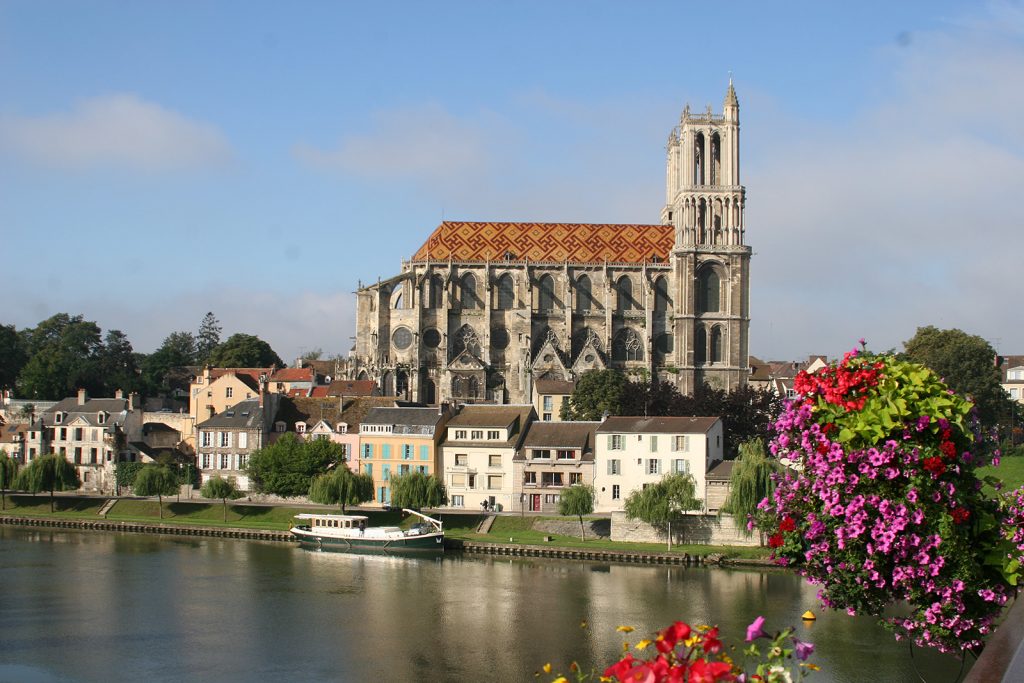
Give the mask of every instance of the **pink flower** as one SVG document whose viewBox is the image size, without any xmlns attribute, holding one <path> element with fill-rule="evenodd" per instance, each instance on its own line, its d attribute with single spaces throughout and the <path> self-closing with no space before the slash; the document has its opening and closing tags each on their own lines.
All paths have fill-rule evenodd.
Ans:
<svg viewBox="0 0 1024 683">
<path fill-rule="evenodd" d="M 758 638 L 765 637 L 768 635 L 761 629 L 766 619 L 762 616 L 758 616 L 747 628 L 746 633 L 746 642 L 751 642 Z"/>
</svg>

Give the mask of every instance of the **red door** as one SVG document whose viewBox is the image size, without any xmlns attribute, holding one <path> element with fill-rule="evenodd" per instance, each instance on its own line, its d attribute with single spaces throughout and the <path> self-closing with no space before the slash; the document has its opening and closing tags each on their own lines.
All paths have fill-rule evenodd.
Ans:
<svg viewBox="0 0 1024 683">
<path fill-rule="evenodd" d="M 530 508 L 532 512 L 533 511 L 537 512 L 541 511 L 541 494 L 531 494 Z"/>
</svg>

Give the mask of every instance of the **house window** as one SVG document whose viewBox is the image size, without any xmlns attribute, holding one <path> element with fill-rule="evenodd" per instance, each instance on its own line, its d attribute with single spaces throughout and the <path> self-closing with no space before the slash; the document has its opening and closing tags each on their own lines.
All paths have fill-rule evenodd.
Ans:
<svg viewBox="0 0 1024 683">
<path fill-rule="evenodd" d="M 403 460 L 411 460 L 413 457 L 413 446 L 408 444 L 404 444 L 401 446 L 402 452 L 402 456 L 401 456 Z"/>
<path fill-rule="evenodd" d="M 201 431 L 201 447 L 208 447 L 212 446 L 212 432 L 208 431 Z"/>
<path fill-rule="evenodd" d="M 673 437 L 673 444 L 672 451 L 687 451 L 687 437 L 684 435 L 677 435 Z"/>
<path fill-rule="evenodd" d="M 373 474 L 373 464 L 371 463 L 364 463 L 364 473 L 372 478 Z"/>
<path fill-rule="evenodd" d="M 494 490 L 502 488 L 502 475 L 488 475 L 487 480 L 487 486 L 489 490 Z"/>
<path fill-rule="evenodd" d="M 526 471 L 524 474 L 524 485 L 535 486 L 537 483 L 536 472 L 530 471 Z"/>
<path fill-rule="evenodd" d="M 96 464 L 99 462 L 98 457 L 98 448 L 90 448 L 90 464 Z"/>
<path fill-rule="evenodd" d="M 349 450 L 349 444 L 339 444 L 339 448 L 342 461 L 348 462 L 350 453 Z"/>
<path fill-rule="evenodd" d="M 104 424 L 106 419 L 106 414 L 102 412 L 101 412 L 97 414 L 97 423 L 100 424 Z"/>
<path fill-rule="evenodd" d="M 232 398 L 233 396 L 233 388 L 231 387 L 227 387 L 225 391 L 225 397 L 228 398 Z"/>
<path fill-rule="evenodd" d="M 464 507 L 464 496 L 460 495 L 453 495 L 451 499 L 451 503 L 452 507 Z"/>
<path fill-rule="evenodd" d="M 76 441 L 82 441 L 84 437 L 84 428 L 74 428 L 73 433 L 73 439 Z"/>
<path fill-rule="evenodd" d="M 82 447 L 74 447 L 74 460 L 75 464 L 82 464 Z"/>
<path fill-rule="evenodd" d="M 247 465 L 248 456 L 245 454 L 240 454 L 236 457 L 238 457 L 238 469 L 245 469 Z"/>
<path fill-rule="evenodd" d="M 451 480 L 451 487 L 465 487 L 466 483 L 466 475 L 462 473 L 457 473 L 452 475 Z"/>
<path fill-rule="evenodd" d="M 238 435 L 238 447 L 243 449 L 248 447 L 248 432 L 239 432 Z"/>
<path fill-rule="evenodd" d="M 575 451 L 571 450 L 557 450 L 557 460 L 573 460 L 575 457 Z"/>
<path fill-rule="evenodd" d="M 650 435 L 650 452 L 655 453 L 658 449 L 658 439 L 657 435 Z"/>
<path fill-rule="evenodd" d="M 673 473 L 685 474 L 689 474 L 689 464 L 687 460 L 683 459 L 673 459 L 672 462 L 672 469 Z"/>
<path fill-rule="evenodd" d="M 467 474 L 467 487 L 470 489 L 476 489 L 476 474 Z"/>
<path fill-rule="evenodd" d="M 556 494 L 546 494 L 545 497 L 545 504 L 557 504 L 560 500 L 560 495 Z"/>
<path fill-rule="evenodd" d="M 607 474 L 612 475 L 616 475 L 620 474 L 620 465 L 621 461 L 618 459 L 608 459 Z"/>
<path fill-rule="evenodd" d="M 399 467 L 399 472 L 402 476 L 403 475 L 409 474 L 410 470 L 410 465 L 406 464 L 401 464 Z"/>
<path fill-rule="evenodd" d="M 489 454 L 489 459 L 488 466 L 494 468 L 499 468 L 502 466 L 501 455 L 497 454 Z"/>
<path fill-rule="evenodd" d="M 55 423 L 59 424 L 61 423 L 63 418 L 63 414 L 61 412 L 57 412 L 56 414 L 55 412 L 54 419 Z"/>
<path fill-rule="evenodd" d="M 203 454 L 202 459 L 202 469 L 210 469 L 210 461 L 211 457 L 210 454 Z"/>
<path fill-rule="evenodd" d="M 647 473 L 652 475 L 656 475 L 661 473 L 661 460 L 653 458 L 648 460 L 647 469 Z"/>
<path fill-rule="evenodd" d="M 278 433 L 282 433 L 286 431 L 286 423 L 283 421 L 276 421 L 274 427 L 274 431 Z"/>
<path fill-rule="evenodd" d="M 471 440 L 482 440 L 484 434 L 483 430 L 472 430 L 471 435 Z"/>
<path fill-rule="evenodd" d="M 612 486 L 612 500 L 619 500 L 621 496 L 620 490 L 620 485 L 616 484 Z"/>
<path fill-rule="evenodd" d="M 546 411 L 543 415 L 542 420 L 546 422 L 548 422 L 552 421 L 552 413 L 547 413 Z"/>
<path fill-rule="evenodd" d="M 429 460 L 430 455 L 429 452 L 430 448 L 426 445 L 421 445 L 419 449 L 419 459 L 422 461 Z"/>
<path fill-rule="evenodd" d="M 219 432 L 220 437 L 219 441 L 220 443 L 220 447 L 229 447 L 231 439 L 231 432 Z"/>
<path fill-rule="evenodd" d="M 455 440 L 465 440 L 467 437 L 467 430 L 455 430 Z"/>
<path fill-rule="evenodd" d="M 429 474 L 428 470 L 428 466 L 424 465 L 420 465 L 416 466 L 416 471 L 420 473 L 420 474 L 427 475 Z"/>
<path fill-rule="evenodd" d="M 362 458 L 371 458 L 373 455 L 373 444 L 363 444 L 362 453 Z"/>
<path fill-rule="evenodd" d="M 531 459 L 536 460 L 542 459 L 549 460 L 551 456 L 550 450 L 546 449 L 536 449 L 531 452 Z"/>
<path fill-rule="evenodd" d="M 543 396 L 543 410 L 548 411 L 553 411 L 553 400 L 552 396 Z"/>
<path fill-rule="evenodd" d="M 501 439 L 499 430 L 489 430 L 487 433 L 487 440 L 497 440 Z"/>
<path fill-rule="evenodd" d="M 390 444 L 382 444 L 381 455 L 381 459 L 391 459 L 391 448 Z"/>
<path fill-rule="evenodd" d="M 1010 388 L 1009 391 L 1010 398 L 1015 400 L 1019 398 L 1019 392 L 1018 388 Z"/>
<path fill-rule="evenodd" d="M 562 473 L 558 472 L 542 472 L 542 486 L 549 487 L 559 487 L 563 486 L 563 480 Z"/>
<path fill-rule="evenodd" d="M 609 450 L 624 450 L 623 441 L 623 436 L 620 434 L 613 434 L 608 436 L 608 446 Z"/>
<path fill-rule="evenodd" d="M 229 465 L 229 454 L 221 454 L 220 459 L 220 469 L 228 469 Z"/>
<path fill-rule="evenodd" d="M 573 485 L 582 484 L 582 473 L 574 472 L 569 474 L 569 484 Z"/>
<path fill-rule="evenodd" d="M 65 441 L 67 440 L 67 428 L 62 427 L 60 430 L 60 440 Z"/>
<path fill-rule="evenodd" d="M 455 454 L 455 466 L 468 466 L 468 454 Z"/>
</svg>

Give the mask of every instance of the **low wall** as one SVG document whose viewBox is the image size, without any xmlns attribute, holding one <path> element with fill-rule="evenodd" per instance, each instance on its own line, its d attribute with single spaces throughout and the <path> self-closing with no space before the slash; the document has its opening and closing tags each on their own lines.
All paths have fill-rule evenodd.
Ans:
<svg viewBox="0 0 1024 683">
<path fill-rule="evenodd" d="M 537 519 L 533 525 L 533 530 L 554 535 L 560 535 L 572 537 L 580 536 L 580 525 L 578 520 L 565 520 Z M 584 522 L 587 538 L 608 538 L 611 532 L 609 519 L 605 518 L 589 519 L 585 517 Z"/>
<path fill-rule="evenodd" d="M 760 545 L 757 533 L 748 536 L 736 528 L 731 515 L 695 515 L 685 515 L 680 521 L 672 524 L 673 543 L 742 546 L 754 547 Z M 667 532 L 641 521 L 628 519 L 624 512 L 612 512 L 611 517 L 611 541 L 667 543 Z"/>
</svg>

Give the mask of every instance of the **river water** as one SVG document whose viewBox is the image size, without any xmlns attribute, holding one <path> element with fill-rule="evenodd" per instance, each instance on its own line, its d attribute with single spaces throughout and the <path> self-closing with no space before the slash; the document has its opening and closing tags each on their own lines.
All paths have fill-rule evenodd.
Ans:
<svg viewBox="0 0 1024 683">
<path fill-rule="evenodd" d="M 0 527 L 0 681 L 43 683 L 66 681 L 535 681 L 534 673 L 547 661 L 564 671 L 572 659 L 591 665 L 611 663 L 621 653 L 620 623 L 635 626 L 632 641 L 677 619 L 719 625 L 727 638 L 740 643 L 753 616 L 766 615 L 768 628 L 797 625 L 799 637 L 818 644 L 812 661 L 823 667 L 810 681 L 917 681 L 906 647 L 872 621 L 818 609 L 812 588 L 786 572 L 688 568 L 643 567 L 585 562 L 483 558 L 455 555 L 432 559 L 313 552 L 278 543 Z M 959 660 L 916 651 L 915 659 L 929 682 L 954 681 Z M 800 615 L 810 607 L 820 616 L 810 629 L 800 624 Z"/>
</svg>

